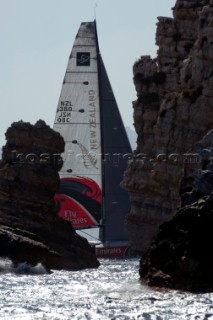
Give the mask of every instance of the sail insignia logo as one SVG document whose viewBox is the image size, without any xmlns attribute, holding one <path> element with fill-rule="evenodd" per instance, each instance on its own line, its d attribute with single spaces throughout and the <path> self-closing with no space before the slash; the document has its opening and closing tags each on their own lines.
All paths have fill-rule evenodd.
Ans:
<svg viewBox="0 0 213 320">
<path fill-rule="evenodd" d="M 90 52 L 77 52 L 76 61 L 77 59 L 77 66 L 90 66 Z"/>
<path fill-rule="evenodd" d="M 96 166 L 97 162 L 97 158 L 96 160 L 95 155 L 92 155 L 83 144 L 80 143 L 75 140 L 73 141 L 72 142 L 72 143 L 78 145 L 81 150 L 82 154 L 81 156 L 83 161 L 84 167 L 88 169 L 89 168 L 93 167 L 97 169 L 99 168 Z"/>
</svg>

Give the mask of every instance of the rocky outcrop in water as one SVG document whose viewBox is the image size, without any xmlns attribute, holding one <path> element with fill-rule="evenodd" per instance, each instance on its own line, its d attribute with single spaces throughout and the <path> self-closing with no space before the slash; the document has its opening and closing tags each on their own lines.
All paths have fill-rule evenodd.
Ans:
<svg viewBox="0 0 213 320">
<path fill-rule="evenodd" d="M 201 165 L 203 169 L 199 170 L 194 176 L 192 184 L 193 189 L 184 193 L 184 189 L 187 190 L 185 181 L 182 183 L 181 208 L 170 221 L 161 225 L 157 238 L 143 257 L 140 262 L 140 278 L 152 286 L 163 287 L 200 292 L 213 291 L 213 252 L 212 248 L 213 244 L 213 234 L 212 232 L 213 220 L 213 132 L 212 130 L 196 145 L 204 148 L 200 152 Z"/>
<path fill-rule="evenodd" d="M 213 238 L 212 228 L 213 222 L 213 193 L 209 196 L 203 197 L 194 203 L 179 210 L 172 220 L 161 225 L 157 238 L 143 257 L 140 263 L 140 278 L 151 286 L 185 290 L 195 292 L 213 292 L 213 250 L 212 252 Z"/>
<path fill-rule="evenodd" d="M 47 270 L 54 269 L 61 269 L 72 270 L 95 267 L 99 265 L 94 252 L 87 240 L 77 235 L 70 223 L 59 218 L 57 214 L 57 210 L 54 198 L 54 193 L 58 190 L 60 181 L 58 173 L 62 165 L 62 161 L 60 155 L 64 150 L 64 142 L 62 137 L 58 133 L 54 131 L 40 119 L 34 126 L 28 123 L 20 122 L 13 123 L 6 133 L 7 144 L 3 147 L 2 159 L 0 163 L 0 256 L 9 257 L 14 263 L 27 262 L 33 265 L 41 262 Z"/>
<path fill-rule="evenodd" d="M 138 135 L 136 151 L 125 173 L 122 185 L 130 194 L 131 206 L 131 211 L 126 220 L 126 226 L 133 248 L 144 254 L 157 234 L 159 225 L 170 219 L 181 205 L 180 192 L 191 191 L 194 179 L 193 175 L 196 170 L 202 166 L 198 152 L 202 149 L 196 144 L 213 126 L 213 63 L 213 51 L 212 47 L 213 35 L 213 0 L 177 0 L 173 12 L 174 18 L 158 17 L 156 37 L 156 42 L 159 48 L 155 60 L 148 56 L 142 56 L 134 65 L 133 69 L 135 86 L 137 93 L 137 100 L 133 103 L 135 128 Z"/>
</svg>

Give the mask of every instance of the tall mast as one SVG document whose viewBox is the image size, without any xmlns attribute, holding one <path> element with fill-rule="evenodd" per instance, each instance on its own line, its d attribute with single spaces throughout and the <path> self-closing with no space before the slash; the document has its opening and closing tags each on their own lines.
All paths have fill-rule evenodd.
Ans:
<svg viewBox="0 0 213 320">
<path fill-rule="evenodd" d="M 105 222 L 106 224 L 105 217 L 105 167 L 105 163 L 104 142 L 104 135 L 103 124 L 104 122 L 102 108 L 102 88 L 101 83 L 102 85 L 101 76 L 101 53 L 100 53 L 98 37 L 97 30 L 97 25 L 96 20 L 94 20 L 95 30 L 97 48 L 97 52 L 98 80 L 99 96 L 100 114 L 101 128 L 100 126 L 101 136 L 101 149 L 102 169 L 102 207 L 101 205 L 102 216 L 99 234 L 100 241 L 104 242 L 105 238 Z"/>
</svg>

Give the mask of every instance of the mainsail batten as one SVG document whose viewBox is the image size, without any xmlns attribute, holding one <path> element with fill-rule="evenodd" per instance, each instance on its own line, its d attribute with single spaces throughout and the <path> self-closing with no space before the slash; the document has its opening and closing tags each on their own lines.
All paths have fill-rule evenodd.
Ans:
<svg viewBox="0 0 213 320">
<path fill-rule="evenodd" d="M 124 229 L 124 223 L 125 215 L 129 212 L 130 206 L 128 195 L 120 186 L 123 174 L 127 164 L 127 155 L 132 152 L 119 111 L 99 50 L 96 26 L 95 21 L 81 24 L 73 45 L 63 83 L 55 118 L 54 129 L 60 132 L 65 141 L 65 151 L 63 155 L 64 163 L 60 173 L 61 179 L 61 190 L 55 197 L 59 207 L 59 215 L 66 220 L 70 220 L 77 229 L 86 227 L 100 226 L 100 239 L 103 243 L 121 241 L 127 241 L 128 237 Z"/>
</svg>

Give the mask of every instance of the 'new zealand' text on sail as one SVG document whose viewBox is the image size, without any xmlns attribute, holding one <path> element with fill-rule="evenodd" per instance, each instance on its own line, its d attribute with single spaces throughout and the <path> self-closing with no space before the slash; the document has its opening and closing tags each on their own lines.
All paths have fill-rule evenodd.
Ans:
<svg viewBox="0 0 213 320">
<path fill-rule="evenodd" d="M 58 104 L 54 125 L 54 129 L 64 137 L 65 143 L 65 150 L 63 156 L 64 165 L 60 171 L 61 185 L 60 192 L 55 195 L 60 216 L 65 219 L 71 221 L 74 227 L 81 228 L 100 226 L 100 237 L 102 242 L 111 241 L 126 241 L 127 237 L 124 227 L 124 219 L 130 208 L 128 194 L 119 186 L 127 163 L 128 155 L 132 153 L 131 149 L 104 65 L 99 50 L 95 21 L 82 23 L 76 36 L 67 67 Z"/>
</svg>

